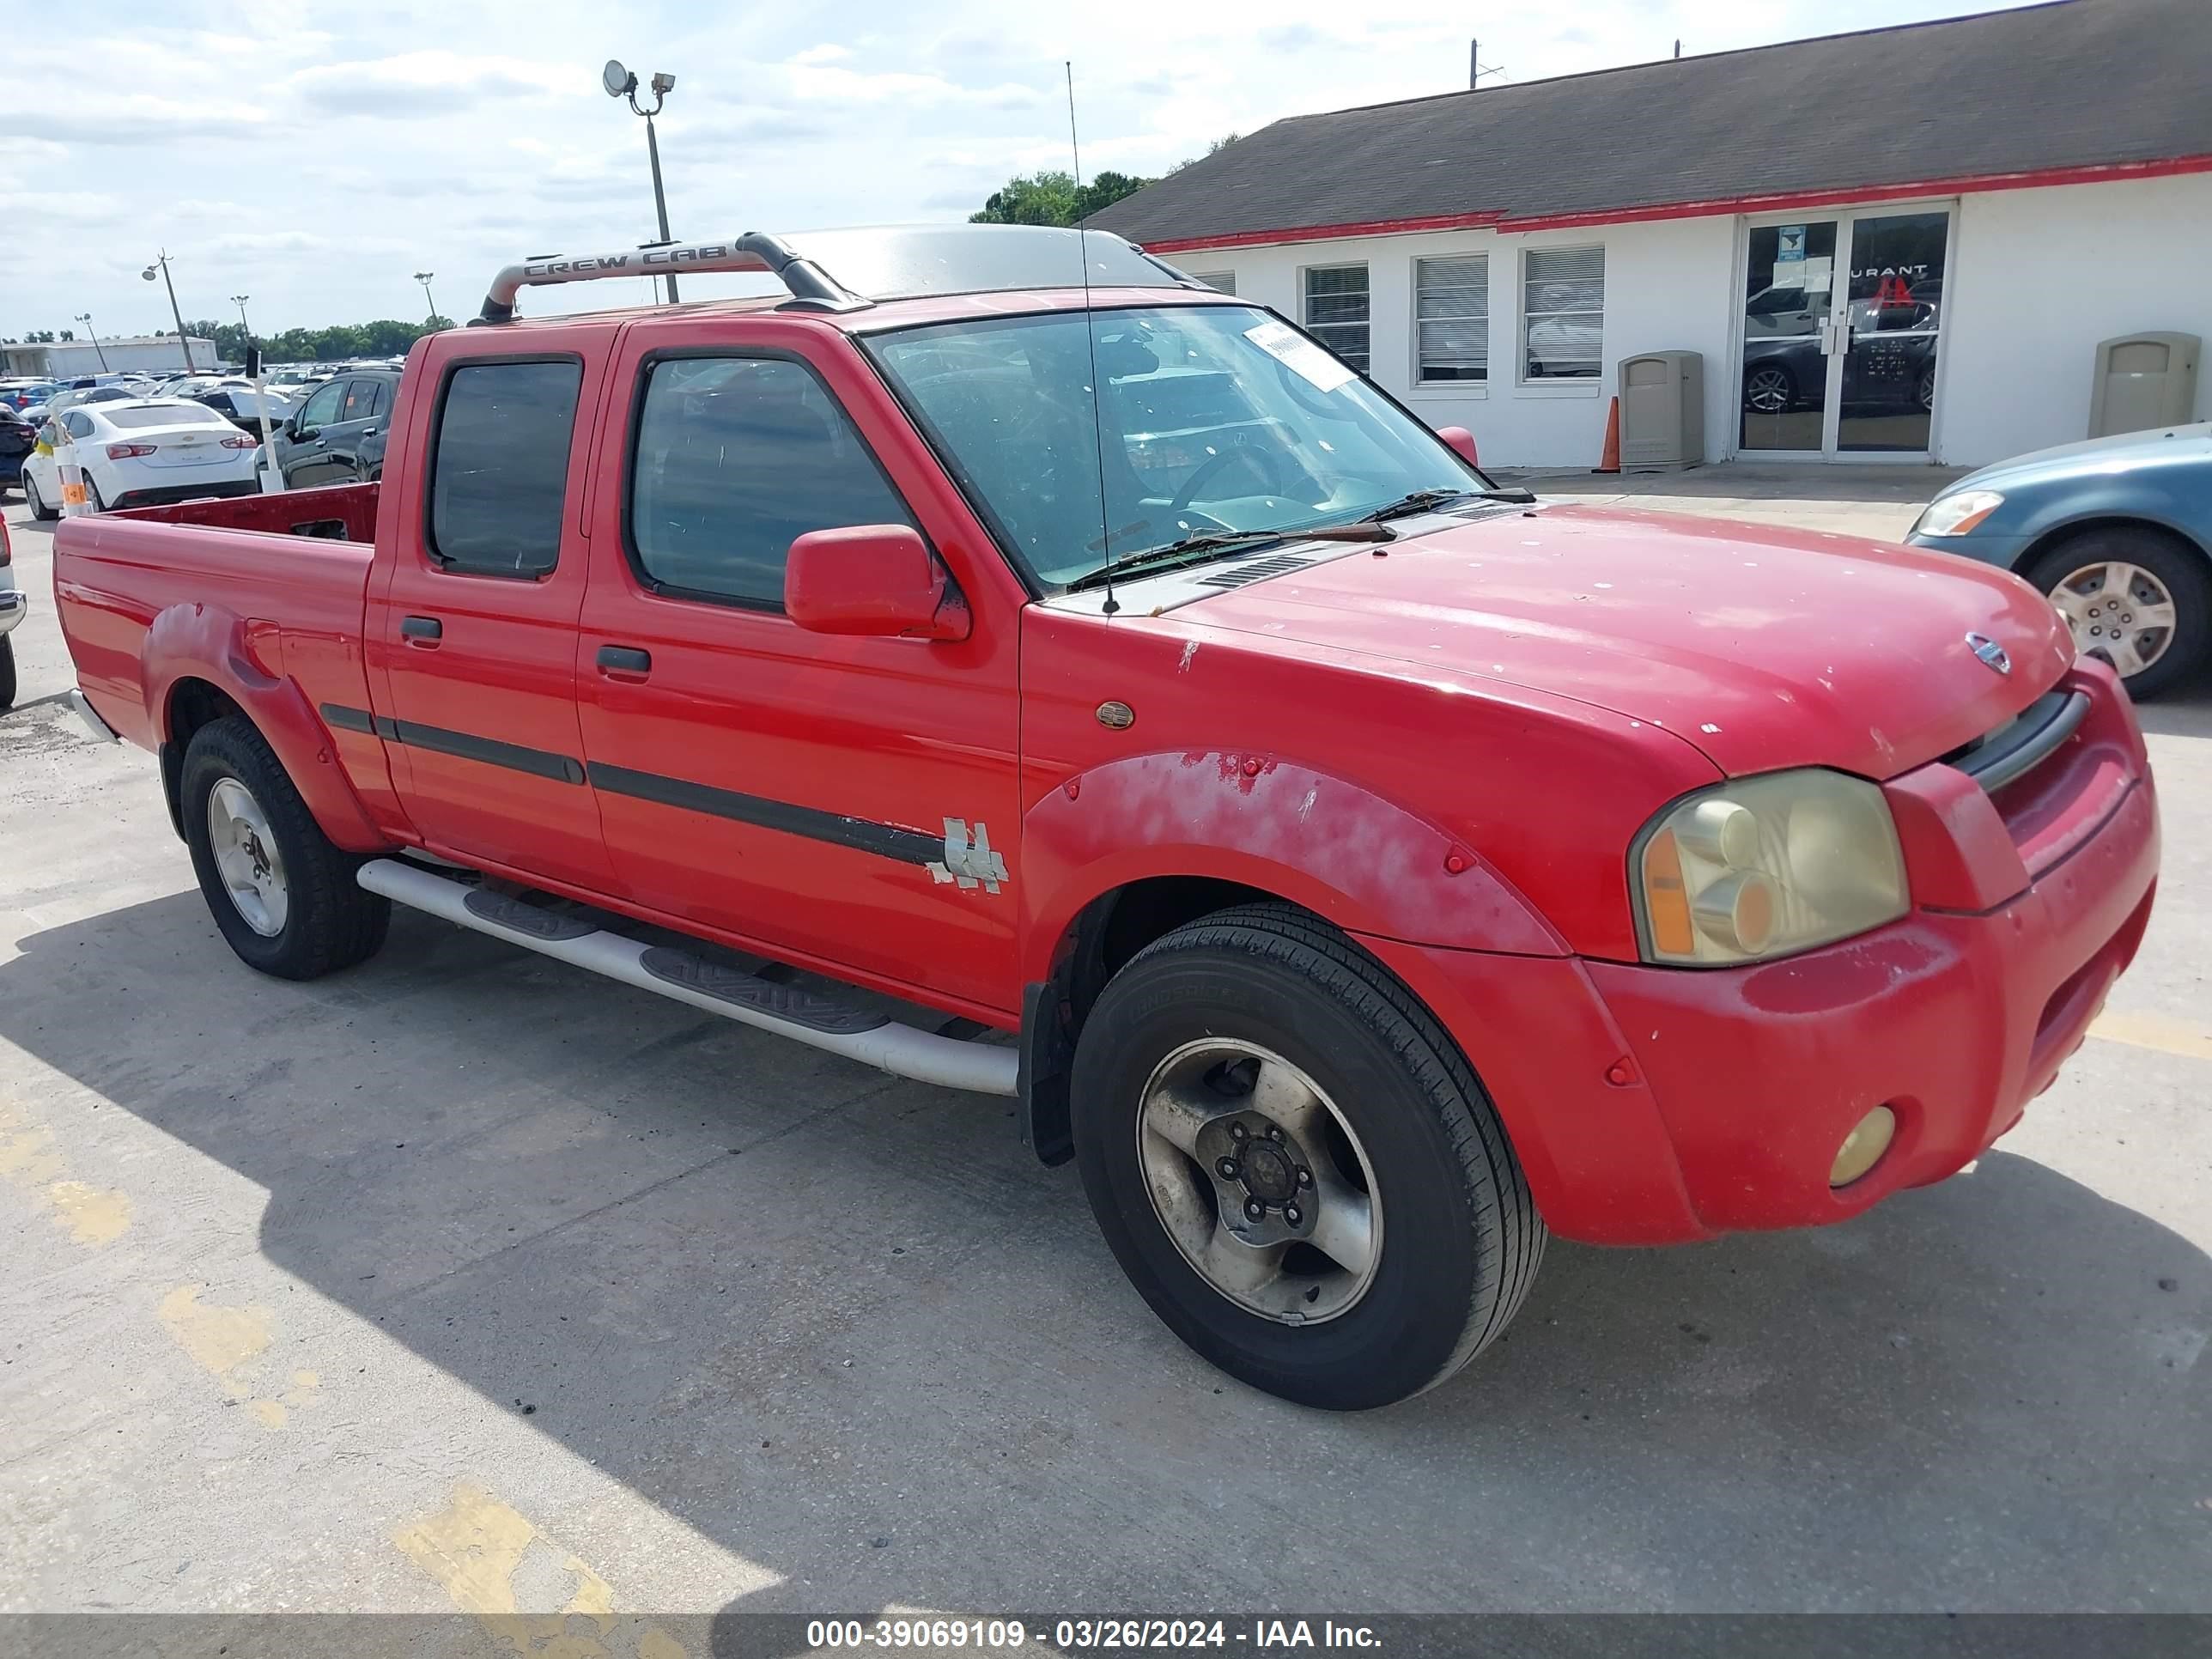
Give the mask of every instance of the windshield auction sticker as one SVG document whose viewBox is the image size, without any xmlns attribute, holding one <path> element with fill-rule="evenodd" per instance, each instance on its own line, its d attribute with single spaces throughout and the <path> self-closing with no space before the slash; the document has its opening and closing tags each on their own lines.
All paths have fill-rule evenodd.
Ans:
<svg viewBox="0 0 2212 1659">
<path fill-rule="evenodd" d="M 1331 392 L 1355 379 L 1355 372 L 1281 322 L 1270 321 L 1243 331 L 1247 338 L 1324 392 Z"/>
</svg>

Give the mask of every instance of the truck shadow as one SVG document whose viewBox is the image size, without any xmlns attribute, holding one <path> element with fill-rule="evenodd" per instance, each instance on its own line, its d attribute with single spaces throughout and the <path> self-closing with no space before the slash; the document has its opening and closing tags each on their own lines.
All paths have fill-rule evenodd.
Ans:
<svg viewBox="0 0 2212 1659">
<path fill-rule="evenodd" d="M 265 1259 L 633 1490 L 715 1543 L 781 1577 L 732 1611 L 860 1611 L 894 1605 L 962 1611 L 2177 1606 L 2198 1595 L 2212 1452 L 2201 1373 L 2212 1265 L 2181 1236 L 2027 1158 L 1993 1152 L 1972 1176 L 1900 1198 L 1845 1227 L 1659 1253 L 1554 1248 L 1529 1305 L 1504 1341 L 1456 1381 L 1398 1409 L 1344 1419 L 1292 1408 L 1229 1382 L 1181 1349 L 1127 1287 L 1093 1229 L 1073 1171 L 1036 1167 L 1002 1103 L 904 1085 L 402 912 L 382 957 L 310 987 L 259 980 L 233 961 L 190 891 L 39 932 L 0 970 L 0 1036 L 267 1192 L 258 1241 Z"/>
</svg>

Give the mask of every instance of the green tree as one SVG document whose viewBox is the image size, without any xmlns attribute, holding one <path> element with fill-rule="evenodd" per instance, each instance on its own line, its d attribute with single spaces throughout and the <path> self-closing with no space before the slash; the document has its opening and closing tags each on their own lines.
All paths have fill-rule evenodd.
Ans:
<svg viewBox="0 0 2212 1659">
<path fill-rule="evenodd" d="M 991 195 L 981 210 L 969 216 L 969 222 L 1057 226 L 1069 226 L 1157 180 L 1103 170 L 1079 189 L 1070 172 L 1045 169 L 1030 175 L 1018 176 Z"/>
</svg>

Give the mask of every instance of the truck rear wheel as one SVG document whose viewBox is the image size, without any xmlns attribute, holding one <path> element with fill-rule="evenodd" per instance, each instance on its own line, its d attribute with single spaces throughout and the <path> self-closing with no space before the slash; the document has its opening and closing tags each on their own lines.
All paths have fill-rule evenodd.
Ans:
<svg viewBox="0 0 2212 1659">
<path fill-rule="evenodd" d="M 1225 910 L 1171 932 L 1139 953 L 1106 985 L 1079 1037 L 1071 1105 L 1076 1151 L 1087 1194 L 1105 1237 L 1132 1281 L 1164 1322 L 1200 1355 L 1240 1380 L 1298 1403 L 1339 1410 L 1382 1407 L 1449 1378 L 1505 1328 L 1530 1285 L 1547 1236 L 1497 1115 L 1456 1047 L 1396 979 L 1349 939 L 1291 906 L 1264 904 Z"/>
<path fill-rule="evenodd" d="M 250 721 L 235 715 L 210 723 L 192 736 L 181 768 L 180 805 L 184 830 L 198 881 L 217 927 L 241 960 L 259 971 L 291 980 L 309 980 L 364 961 L 382 945 L 390 920 L 390 900 L 361 889 L 354 879 L 361 860 L 337 848 L 325 836 L 268 744 Z"/>
</svg>

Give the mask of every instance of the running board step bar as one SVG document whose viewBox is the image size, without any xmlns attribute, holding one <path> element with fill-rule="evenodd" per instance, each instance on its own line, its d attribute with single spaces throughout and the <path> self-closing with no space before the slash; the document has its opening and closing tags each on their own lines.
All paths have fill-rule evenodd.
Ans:
<svg viewBox="0 0 2212 1659">
<path fill-rule="evenodd" d="M 669 946 L 647 945 L 571 917 L 389 859 L 368 861 L 357 872 L 360 886 L 403 904 L 627 984 L 872 1066 L 896 1076 L 951 1088 L 1006 1097 L 1018 1094 L 1016 1051 L 924 1031 L 799 988 L 780 984 Z"/>
</svg>

